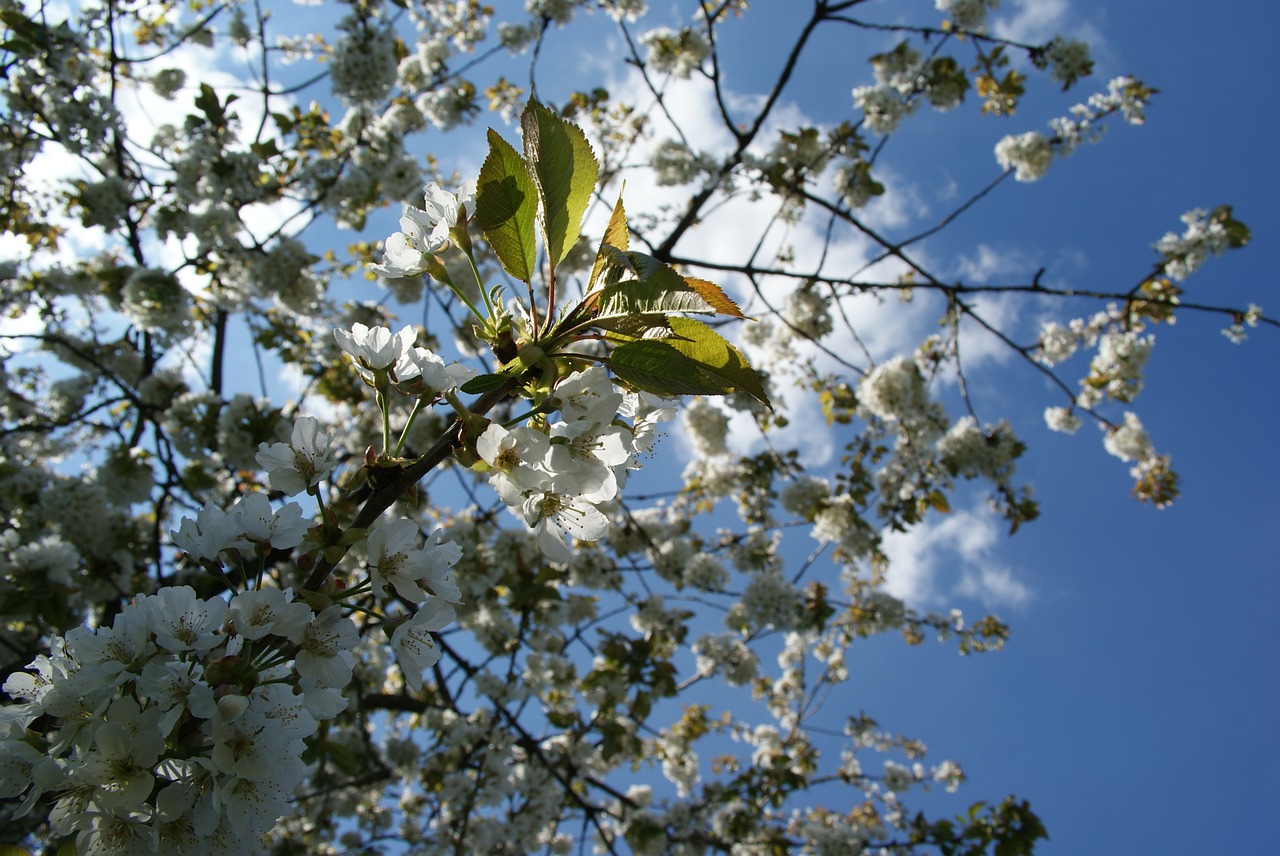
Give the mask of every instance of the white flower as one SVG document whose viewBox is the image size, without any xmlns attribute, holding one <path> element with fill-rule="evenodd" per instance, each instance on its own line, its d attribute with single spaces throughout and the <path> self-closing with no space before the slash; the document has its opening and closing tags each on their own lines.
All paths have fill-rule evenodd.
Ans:
<svg viewBox="0 0 1280 856">
<path fill-rule="evenodd" d="M 349 332 L 336 327 L 333 332 L 339 345 L 356 363 L 359 369 L 371 371 L 379 371 L 388 369 L 407 353 L 416 337 L 413 327 L 407 325 L 393 335 L 387 327 L 376 326 L 371 328 L 356 321 Z"/>
<path fill-rule="evenodd" d="M 218 770 L 226 774 L 259 781 L 266 780 L 279 781 L 284 773 L 292 741 L 288 739 L 283 727 L 279 721 L 267 718 L 260 710 L 250 707 L 232 719 L 215 714 L 212 721 L 212 735 L 213 743 L 211 758 Z"/>
<path fill-rule="evenodd" d="M 1108 452 L 1124 461 L 1143 460 L 1153 455 L 1154 451 L 1149 436 L 1136 415 L 1131 412 L 1125 412 L 1123 424 L 1108 430 L 1104 440 L 1104 446 Z"/>
<path fill-rule="evenodd" d="M 291 601 L 291 594 L 274 587 L 240 592 L 232 598 L 229 605 L 230 619 L 238 635 L 250 640 L 255 640 L 270 635 L 287 638 L 296 641 L 300 640 L 313 614 L 311 608 L 304 603 Z"/>
<path fill-rule="evenodd" d="M 631 434 L 627 429 L 607 422 L 600 423 L 581 420 L 573 422 L 557 422 L 551 426 L 552 444 L 543 465 L 551 473 L 574 473 L 584 469 L 595 470 L 602 481 L 604 491 L 609 499 L 617 496 L 618 486 L 613 468 L 626 466 L 631 460 Z"/>
<path fill-rule="evenodd" d="M 606 371 L 599 365 L 570 375 L 555 387 L 554 397 L 564 421 L 589 420 L 593 422 L 610 422 L 618 412 L 623 403 L 624 397 L 613 385 Z"/>
<path fill-rule="evenodd" d="M 292 687 L 278 683 L 258 685 L 252 692 L 251 703 L 253 709 L 261 712 L 265 718 L 280 725 L 285 740 L 291 741 L 308 737 L 317 732 L 318 724 L 316 718 L 306 709 L 304 697 L 296 693 Z"/>
<path fill-rule="evenodd" d="M 333 605 L 320 612 L 308 625 L 301 642 L 301 649 L 295 659 L 295 670 L 300 677 L 313 680 L 324 687 L 343 688 L 351 679 L 354 658 L 351 651 L 359 641 L 358 631 L 353 622 L 340 614 L 340 606 Z"/>
<path fill-rule="evenodd" d="M 0 799 L 10 799 L 23 793 L 32 783 L 34 769 L 46 755 L 21 739 L 0 739 Z"/>
<path fill-rule="evenodd" d="M 243 538 L 238 522 L 220 508 L 208 502 L 198 514 L 195 521 L 184 517 L 180 522 L 179 529 L 170 533 L 174 545 L 194 559 L 220 562 L 218 556 L 223 550 L 247 548 L 251 545 Z"/>
<path fill-rule="evenodd" d="M 135 606 L 129 605 L 114 617 L 112 628 L 99 627 L 95 630 L 83 626 L 74 628 L 67 633 L 66 640 L 67 650 L 81 665 L 82 670 L 107 684 L 117 684 L 133 678 L 136 671 L 155 650 L 145 612 Z"/>
<path fill-rule="evenodd" d="M 605 482 L 592 480 L 599 474 L 589 471 L 577 473 L 547 476 L 544 484 L 527 493 L 520 507 L 526 523 L 536 529 L 539 546 L 545 556 L 555 561 L 570 562 L 573 556 L 563 540 L 565 536 L 593 543 L 608 534 L 609 525 L 608 518 L 592 503 L 610 500 Z"/>
<path fill-rule="evenodd" d="M 461 603 L 461 593 L 451 570 L 461 557 L 463 549 L 453 541 L 437 541 L 433 539 L 427 544 L 431 559 L 431 566 L 425 579 L 427 587 L 436 597 L 451 603 Z"/>
<path fill-rule="evenodd" d="M 533 468 L 542 462 L 550 448 L 550 442 L 546 435 L 535 429 L 525 426 L 509 430 L 496 423 L 491 423 L 477 441 L 476 452 L 492 469 L 491 479 L 501 494 L 504 489 L 504 483 L 508 483 L 517 491 L 532 489 L 544 480 L 546 474 Z"/>
<path fill-rule="evenodd" d="M 187 663 L 168 657 L 156 657 L 146 663 L 137 682 L 137 690 L 140 697 L 163 712 L 160 721 L 161 734 L 169 734 L 188 707 L 188 701 L 203 675 L 203 668 L 198 664 Z"/>
<path fill-rule="evenodd" d="M 660 398 L 647 393 L 632 393 L 625 396 L 617 414 L 633 419 L 632 430 L 632 458 L 628 466 L 636 469 L 640 468 L 635 456 L 650 452 L 659 436 L 659 423 L 672 420 L 677 414 L 676 408 L 670 405 L 673 400 Z"/>
<path fill-rule="evenodd" d="M 329 437 L 323 432 L 317 419 L 304 415 L 295 421 L 289 443 L 260 444 L 256 457 L 257 462 L 267 472 L 271 488 L 291 496 L 307 490 L 329 475 L 336 463 L 336 458 L 331 450 Z"/>
<path fill-rule="evenodd" d="M 157 851 L 155 831 L 130 806 L 79 815 L 75 828 L 79 829 L 75 842 L 76 852 L 85 856 L 105 856 L 111 854 L 149 853 Z M 89 824 L 87 828 L 80 824 Z"/>
<path fill-rule="evenodd" d="M 160 647 L 173 653 L 192 651 L 203 653 L 225 641 L 220 629 L 228 610 L 227 603 L 220 599 L 199 600 L 190 586 L 161 588 L 156 595 L 142 597 L 141 605 L 147 612 L 151 628 Z"/>
<path fill-rule="evenodd" d="M 429 573 L 431 563 L 428 552 L 416 548 L 418 525 L 410 519 L 397 519 L 372 530 L 367 537 L 368 564 L 373 590 L 378 596 L 385 598 L 389 596 L 386 586 L 391 585 L 400 597 L 413 602 L 421 602 L 427 598 L 427 593 L 418 582 Z"/>
<path fill-rule="evenodd" d="M 398 360 L 395 367 L 396 388 L 404 394 L 432 400 L 437 399 L 445 392 L 454 389 L 476 375 L 475 371 L 459 363 L 445 364 L 443 359 L 426 348 L 412 347 Z"/>
<path fill-rule="evenodd" d="M 22 704 L 0 708 L 3 713 L 0 723 L 11 720 L 24 727 L 44 712 L 44 703 L 48 695 L 57 683 L 66 679 L 77 668 L 75 662 L 66 656 L 62 640 L 55 636 L 53 657 L 39 655 L 21 671 L 15 672 L 7 677 L 2 687 L 5 693 Z"/>
<path fill-rule="evenodd" d="M 419 276 L 430 267 L 431 256 L 448 246 L 448 230 L 443 223 L 434 223 L 426 212 L 410 206 L 400 221 L 401 231 L 393 233 L 384 243 L 384 260 L 382 264 L 369 265 L 369 269 L 380 276 L 391 279 Z M 440 227 L 444 227 L 442 235 L 438 234 Z"/>
<path fill-rule="evenodd" d="M 151 769 L 164 750 L 164 742 L 155 723 L 148 723 L 151 727 L 141 727 L 133 734 L 123 723 L 107 722 L 100 726 L 94 734 L 95 749 L 88 757 L 84 772 L 85 778 L 100 787 L 94 796 L 95 802 L 105 807 L 140 808 L 150 794 L 155 782 Z M 158 719 L 159 710 L 152 709 L 153 719 Z"/>
<path fill-rule="evenodd" d="M 1047 172 L 1053 158 L 1053 148 L 1051 142 L 1041 133 L 1033 131 L 1018 135 L 1009 135 L 1000 140 L 995 147 L 995 156 L 1000 166 L 1005 170 L 1014 169 L 1016 181 L 1028 182 L 1037 180 Z"/>
<path fill-rule="evenodd" d="M 290 811 L 290 789 L 279 782 L 271 779 L 258 780 L 231 776 L 219 789 L 218 796 L 227 818 L 233 819 L 237 828 L 234 833 L 247 834 L 250 841 L 255 837 L 253 833 L 269 830 L 278 818 Z M 224 824 L 217 834 L 220 838 L 229 824 Z"/>
<path fill-rule="evenodd" d="M 276 549 L 291 549 L 302 542 L 311 521 L 302 519 L 302 509 L 298 503 L 290 502 L 277 511 L 273 510 L 265 494 L 253 493 L 241 498 L 232 508 L 231 515 L 249 541 L 259 544 L 267 544 Z"/>
<path fill-rule="evenodd" d="M 857 87 L 852 91 L 855 106 L 863 111 L 865 124 L 873 132 L 886 135 L 895 131 L 903 117 L 911 108 L 892 87 L 886 85 Z"/>
<path fill-rule="evenodd" d="M 391 643 L 404 676 L 405 683 L 413 691 L 421 690 L 423 672 L 440 660 L 440 650 L 429 632 L 441 630 L 454 620 L 455 612 L 452 606 L 435 597 L 422 607 L 412 618 L 396 627 L 392 634 Z"/>
<path fill-rule="evenodd" d="M 402 231 L 394 233 L 384 242 L 384 264 L 370 265 L 370 269 L 379 275 L 388 278 L 401 278 L 417 276 L 425 272 L 430 265 L 431 257 L 449 247 L 450 231 L 456 226 L 464 207 L 474 208 L 469 189 L 465 188 L 459 193 L 449 193 L 434 182 L 424 186 L 424 209 L 409 207 L 400 221 Z"/>
</svg>

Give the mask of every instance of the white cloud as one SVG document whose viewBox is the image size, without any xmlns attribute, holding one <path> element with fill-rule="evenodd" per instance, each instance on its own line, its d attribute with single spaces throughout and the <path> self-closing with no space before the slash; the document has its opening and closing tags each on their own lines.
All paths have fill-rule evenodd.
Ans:
<svg viewBox="0 0 1280 856">
<path fill-rule="evenodd" d="M 883 251 L 876 242 L 846 226 L 829 241 L 829 214 L 812 208 L 795 224 L 778 219 L 778 205 L 772 197 L 738 194 L 713 198 L 677 248 L 676 252 L 727 265 L 741 265 L 749 256 L 759 267 L 769 267 L 780 252 L 796 260 L 788 265 L 791 270 L 870 282 L 894 282 L 906 269 L 904 262 L 890 256 L 871 264 Z M 820 369 L 837 369 L 836 356 L 854 366 L 866 365 L 863 348 L 877 361 L 912 350 L 935 329 L 941 303 L 924 295 L 905 305 L 892 293 L 881 296 L 870 293 L 844 296 L 833 316 L 835 330 L 821 341 L 828 353 L 798 340 L 792 345 L 806 355 L 814 355 Z M 736 140 L 723 124 L 713 90 L 706 80 L 670 83 L 662 99 L 668 114 L 695 150 L 722 156 L 733 150 Z M 837 443 L 819 413 L 816 393 L 791 387 L 787 377 L 774 390 L 791 423 L 770 433 L 774 443 L 801 450 L 807 466 L 825 466 L 836 453 Z M 857 213 L 863 222 L 877 231 L 899 228 L 928 213 L 921 194 L 902 176 L 885 167 L 878 172 L 890 191 Z M 766 314 L 764 304 L 779 310 L 801 281 L 799 277 L 759 276 L 754 283 L 739 275 L 708 269 L 698 273 L 718 283 L 750 313 Z M 695 188 L 659 187 L 648 169 L 625 172 L 627 212 L 661 211 L 664 205 L 678 213 Z M 818 125 L 794 103 L 778 103 L 753 148 L 761 154 L 773 145 L 779 129 Z M 731 420 L 730 447 L 747 455 L 762 448 L 763 441 L 751 418 L 740 413 Z M 638 72 L 608 83 L 614 96 L 643 110 L 654 101 Z M 678 136 L 663 110 L 648 110 L 656 140 Z M 760 99 L 725 93 L 731 115 L 748 116 Z M 598 205 L 585 231 L 593 236 L 602 232 L 608 211 Z M 725 335 L 738 339 L 742 324 L 727 326 Z M 645 144 L 631 159 L 643 161 L 651 144 Z M 974 342 L 975 360 L 991 346 Z M 819 179 L 830 192 L 830 174 Z M 633 225 L 643 225 L 638 216 L 632 216 Z"/>
<path fill-rule="evenodd" d="M 12 338 L 37 335 L 45 331 L 46 321 L 41 312 L 34 306 L 29 306 L 19 316 L 0 315 L 0 355 L 7 355 L 39 348 L 39 343 L 30 338 Z"/>
<path fill-rule="evenodd" d="M 992 554 L 1001 536 L 994 513 L 982 506 L 956 511 L 942 517 L 933 517 L 907 532 L 885 531 L 883 538 L 883 549 L 891 561 L 884 589 L 915 607 L 925 607 L 945 602 L 956 595 L 978 601 L 985 607 L 1020 606 L 1032 599 L 1031 589 L 1017 578 L 1013 570 L 993 558 Z"/>
<path fill-rule="evenodd" d="M 1008 12 L 996 19 L 992 28 L 993 35 L 1015 41 L 1030 44 L 1043 44 L 1057 34 L 1087 42 L 1095 58 L 1111 59 L 1111 51 L 1099 27 L 1081 17 L 1071 6 L 1070 0 L 1007 0 L 1005 8 Z"/>
<path fill-rule="evenodd" d="M 1045 41 L 1060 30 L 1067 17 L 1069 5 L 1068 0 L 1012 0 L 1008 4 L 1009 14 L 1002 15 L 994 21 L 993 33 L 999 37 L 1026 43 L 1037 43 Z"/>
</svg>

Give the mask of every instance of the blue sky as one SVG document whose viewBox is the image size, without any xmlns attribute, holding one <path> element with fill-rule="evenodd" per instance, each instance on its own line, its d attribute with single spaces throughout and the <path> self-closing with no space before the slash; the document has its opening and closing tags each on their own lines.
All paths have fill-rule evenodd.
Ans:
<svg viewBox="0 0 1280 856">
<path fill-rule="evenodd" d="M 1217 320 L 1185 316 L 1173 330 L 1160 330 L 1139 410 L 1182 475 L 1183 499 L 1159 513 L 1127 497 L 1123 472 L 1084 431 L 1071 439 L 1033 428 L 1023 433 L 1031 447 L 1019 470 L 1035 483 L 1043 517 L 997 548 L 1034 594 L 1030 603 L 1004 613 L 1014 632 L 1005 652 L 960 660 L 945 645 L 909 650 L 885 641 L 866 646 L 851 660 L 851 694 L 888 724 L 963 762 L 970 779 L 963 797 L 998 797 L 1008 790 L 1029 798 L 1051 832 L 1044 854 L 1259 852 L 1274 840 L 1272 824 L 1280 793 L 1271 774 L 1280 758 L 1276 721 L 1276 606 L 1280 599 L 1276 529 L 1280 461 L 1274 447 L 1280 343 L 1272 331 L 1257 331 L 1240 347 L 1226 342 Z M 1273 303 L 1278 178 L 1273 159 L 1275 79 L 1256 72 L 1258 60 L 1272 53 L 1263 34 L 1276 19 L 1255 3 L 1076 2 L 1064 21 L 1093 28 L 1105 38 L 1096 79 L 1131 72 L 1160 89 L 1144 128 L 1115 128 L 1100 145 L 1082 150 L 1035 185 L 1015 188 L 981 213 L 996 223 L 1025 231 L 1007 243 L 1031 254 L 1077 261 L 1053 270 L 1080 285 L 1123 282 L 1151 259 L 1147 247 L 1187 208 L 1229 202 L 1253 229 L 1254 244 L 1207 267 L 1188 283 L 1191 300 Z"/>
</svg>

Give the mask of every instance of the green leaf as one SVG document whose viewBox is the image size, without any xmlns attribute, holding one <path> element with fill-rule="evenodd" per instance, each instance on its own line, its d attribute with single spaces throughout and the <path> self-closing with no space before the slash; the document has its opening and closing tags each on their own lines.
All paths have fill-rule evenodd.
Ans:
<svg viewBox="0 0 1280 856">
<path fill-rule="evenodd" d="M 219 128 L 224 127 L 227 121 L 226 108 L 239 97 L 233 94 L 228 96 L 225 102 L 220 102 L 216 92 L 208 83 L 202 83 L 200 87 L 200 93 L 194 101 L 195 106 L 203 112 L 211 124 Z"/>
<path fill-rule="evenodd" d="M 349 776 L 354 776 L 359 772 L 361 766 L 359 757 L 353 749 L 346 744 L 331 740 L 323 740 L 320 744 L 323 752 L 340 770 Z"/>
<path fill-rule="evenodd" d="M 747 393 L 771 409 L 761 378 L 732 345 L 708 326 L 696 320 L 676 316 L 668 319 L 673 335 L 663 339 L 638 339 L 615 347 L 608 361 L 616 376 L 625 383 L 642 390 L 661 395 Z"/>
<path fill-rule="evenodd" d="M 615 284 L 625 277 L 638 278 L 639 274 L 625 251 L 607 243 L 602 243 L 598 251 L 590 282 L 591 288 L 595 289 L 599 284 L 605 286 Z"/>
<path fill-rule="evenodd" d="M 557 116 L 537 102 L 530 100 L 521 118 L 525 156 L 540 197 L 540 218 L 549 259 L 553 267 L 559 263 L 574 245 L 580 233 L 581 223 L 598 178 L 598 165 L 590 146 L 581 129 Z"/>
<path fill-rule="evenodd" d="M 621 315 L 660 312 L 691 312 L 705 314 L 714 314 L 714 307 L 696 291 L 689 287 L 682 276 L 667 265 L 651 269 L 648 274 L 639 279 L 623 281 L 608 285 L 602 291 L 599 303 L 600 315 Z"/>
<path fill-rule="evenodd" d="M 629 232 L 622 200 L 621 192 L 611 215 L 610 221 L 603 236 L 602 243 L 608 244 L 625 252 L 629 247 Z M 625 191 L 625 182 L 623 187 Z"/>
<path fill-rule="evenodd" d="M 659 312 L 691 312 L 705 314 L 726 314 L 735 317 L 744 317 L 738 306 L 716 284 L 701 279 L 684 277 L 669 266 L 649 256 L 638 253 L 627 253 L 626 258 L 637 275 L 636 279 L 607 284 L 602 290 L 599 305 L 600 315 L 617 315 Z"/>
<path fill-rule="evenodd" d="M 1229 247 L 1233 249 L 1244 247 L 1251 238 L 1251 233 L 1247 225 L 1233 218 L 1233 207 L 1229 205 L 1220 205 L 1214 209 L 1210 216 L 1210 221 L 1221 223 L 1227 233 Z"/>
<path fill-rule="evenodd" d="M 497 388 L 503 385 L 507 379 L 501 375 L 495 374 L 482 374 L 468 380 L 458 388 L 465 394 L 481 394 Z"/>
<path fill-rule="evenodd" d="M 645 314 L 629 314 L 618 316 L 603 316 L 593 320 L 592 326 L 626 339 L 655 338 L 665 338 L 671 335 L 670 317 L 663 313 L 647 313 Z"/>
<path fill-rule="evenodd" d="M 692 277 L 685 277 L 684 280 L 687 286 L 695 291 L 719 314 L 740 318 L 746 318 L 734 300 L 728 297 L 718 285 L 709 281 Z"/>
<path fill-rule="evenodd" d="M 608 263 L 608 256 L 605 250 L 610 250 L 614 253 L 624 253 L 628 249 L 629 235 L 621 193 L 611 215 L 610 221 L 603 237 L 588 283 L 588 291 L 594 290 L 598 279 Z"/>
<path fill-rule="evenodd" d="M 490 151 L 480 171 L 476 193 L 476 218 L 486 238 L 505 269 L 514 277 L 525 282 L 531 281 L 536 268 L 535 224 L 538 208 L 537 188 L 525 162 L 518 152 L 491 128 L 488 133 Z"/>
</svg>

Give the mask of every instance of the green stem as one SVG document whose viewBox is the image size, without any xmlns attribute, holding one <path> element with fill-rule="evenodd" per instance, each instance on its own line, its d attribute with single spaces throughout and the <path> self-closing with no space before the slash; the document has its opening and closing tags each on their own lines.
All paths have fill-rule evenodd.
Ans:
<svg viewBox="0 0 1280 856">
<path fill-rule="evenodd" d="M 407 438 L 408 433 L 416 417 L 421 410 L 423 405 L 423 398 L 417 398 L 396 445 L 393 457 L 399 457 Z"/>
<path fill-rule="evenodd" d="M 481 322 L 487 325 L 489 321 L 488 317 L 480 313 L 479 311 L 458 287 L 450 281 L 448 285 L 450 289 L 467 307 Z"/>
<path fill-rule="evenodd" d="M 488 320 L 491 324 L 496 318 L 496 314 L 493 306 L 490 300 L 488 292 L 482 280 L 472 252 L 469 247 L 463 252 L 469 263 L 470 268 L 488 312 Z"/>
<path fill-rule="evenodd" d="M 500 423 L 504 428 L 508 428 L 525 420 L 529 419 L 542 413 L 546 412 L 545 407 L 539 406 L 528 411 L 520 415 L 511 418 Z"/>
<path fill-rule="evenodd" d="M 371 578 L 366 578 L 365 580 L 349 589 L 343 591 L 341 600 L 335 600 L 334 602 L 355 608 L 355 605 L 345 602 L 353 597 L 359 596 L 367 592 L 372 590 L 372 582 Z"/>
<path fill-rule="evenodd" d="M 308 486 L 307 492 L 316 499 L 318 508 L 318 517 L 322 527 L 326 522 L 326 509 L 322 491 L 318 484 Z"/>
<path fill-rule="evenodd" d="M 344 604 L 342 604 L 354 611 L 357 611 L 368 615 L 381 621 L 385 621 L 387 616 L 375 610 L 360 606 L 356 604 Z"/>
<path fill-rule="evenodd" d="M 457 397 L 456 393 L 451 390 L 445 390 L 444 395 L 446 400 L 458 415 L 461 419 L 465 420 L 471 417 L 472 413 L 461 400 Z"/>
<path fill-rule="evenodd" d="M 384 453 L 390 452 L 390 432 L 389 409 L 389 403 L 383 390 L 376 390 L 376 399 L 381 411 L 382 416 L 383 446 Z"/>
</svg>

